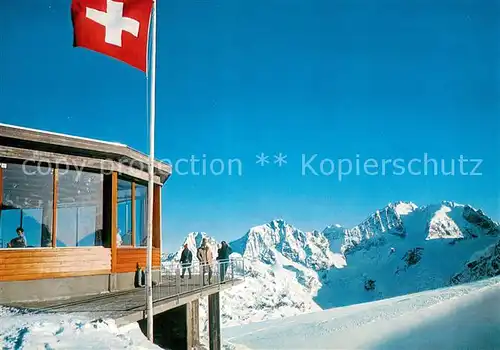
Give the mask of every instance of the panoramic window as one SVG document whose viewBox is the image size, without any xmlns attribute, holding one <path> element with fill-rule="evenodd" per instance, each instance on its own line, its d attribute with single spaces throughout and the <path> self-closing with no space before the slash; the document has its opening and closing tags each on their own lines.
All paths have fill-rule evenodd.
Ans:
<svg viewBox="0 0 500 350">
<path fill-rule="evenodd" d="M 9 248 L 52 247 L 52 219 L 53 183 L 52 168 L 19 164 L 7 164 L 3 163 L 1 168 L 2 184 L 2 205 L 0 209 L 0 248 Z"/>
<path fill-rule="evenodd" d="M 132 246 L 132 183 L 122 179 L 118 179 L 118 194 L 117 217 L 117 246 Z"/>
<path fill-rule="evenodd" d="M 145 186 L 137 184 L 135 194 L 136 195 L 135 199 L 136 205 L 135 204 L 136 212 L 136 242 L 135 244 L 137 247 L 142 246 L 147 246 L 147 208 L 148 204 L 147 197 L 148 188 Z"/>
<path fill-rule="evenodd" d="M 57 227 L 56 236 L 57 238 L 56 247 L 63 247 L 96 246 L 102 245 L 102 222 L 103 200 L 103 175 L 98 173 L 85 172 L 73 170 L 60 169 L 58 176 L 57 211 Z"/>
</svg>

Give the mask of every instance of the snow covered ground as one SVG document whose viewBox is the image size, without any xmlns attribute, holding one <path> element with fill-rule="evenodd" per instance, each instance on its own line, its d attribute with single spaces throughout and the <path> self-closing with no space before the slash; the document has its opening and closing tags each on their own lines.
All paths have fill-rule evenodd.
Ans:
<svg viewBox="0 0 500 350">
<path fill-rule="evenodd" d="M 500 349 L 500 276 L 477 282 L 367 303 L 343 307 L 275 320 L 254 323 L 222 329 L 222 337 L 227 349 L 241 350 L 254 349 L 350 349 L 354 348 L 373 349 Z M 0 308 L 0 343 L 4 349 L 160 349 L 148 342 L 136 324 L 119 329 L 110 321 L 93 322 L 87 318 L 61 314 L 24 313 L 18 310 Z"/>
<path fill-rule="evenodd" d="M 20 349 L 27 350 L 43 349 L 47 350 L 58 349 L 76 349 L 80 350 L 87 349 L 160 349 L 159 347 L 149 342 L 140 329 L 137 323 L 124 327 L 117 328 L 113 321 L 98 321 L 92 322 L 90 318 L 72 316 L 64 314 L 28 313 L 0 306 L 0 345 L 3 350 L 16 350 Z"/>
<path fill-rule="evenodd" d="M 500 349 L 500 279 L 498 277 L 468 284 L 429 291 L 373 302 L 343 307 L 277 320 L 267 321 L 223 329 L 223 340 L 233 344 L 235 349 L 406 349 Z"/>
<path fill-rule="evenodd" d="M 311 275 L 311 271 L 298 264 L 289 266 L 279 263 L 281 258 L 286 265 L 286 260 L 277 252 L 278 262 L 271 266 L 258 261 L 253 262 L 250 266 L 251 270 L 244 283 L 236 286 L 226 291 L 221 292 L 221 314 L 222 326 L 225 327 L 271 319 L 293 316 L 312 311 L 318 311 L 322 309 L 312 300 L 316 289 L 318 289 L 317 276 Z M 208 332 L 208 304 L 205 297 L 200 304 L 200 330 L 203 334 Z M 304 278 L 310 281 L 311 285 L 307 288 L 297 282 L 297 274 L 304 274 Z"/>
</svg>

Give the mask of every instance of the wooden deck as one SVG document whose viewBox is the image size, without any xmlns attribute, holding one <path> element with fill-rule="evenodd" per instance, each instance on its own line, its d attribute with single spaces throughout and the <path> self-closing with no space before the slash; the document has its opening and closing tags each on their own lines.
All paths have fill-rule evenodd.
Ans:
<svg viewBox="0 0 500 350">
<path fill-rule="evenodd" d="M 138 321 L 146 318 L 145 288 L 137 288 L 129 291 L 114 292 L 91 296 L 66 299 L 62 300 L 14 303 L 5 305 L 42 313 L 60 313 L 80 315 L 94 319 L 114 319 L 118 326 Z M 243 279 L 237 278 L 220 283 L 215 283 L 203 286 L 200 275 L 193 275 L 191 279 L 186 278 L 178 283 L 173 275 L 169 280 L 166 275 L 161 284 L 153 287 L 153 295 L 154 315 L 187 303 L 193 300 L 228 289 L 243 282 Z"/>
</svg>

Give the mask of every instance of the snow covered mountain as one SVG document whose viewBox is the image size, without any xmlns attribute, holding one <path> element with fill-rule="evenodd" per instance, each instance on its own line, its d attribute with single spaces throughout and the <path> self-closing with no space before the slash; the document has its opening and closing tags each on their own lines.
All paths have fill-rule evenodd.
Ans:
<svg viewBox="0 0 500 350">
<path fill-rule="evenodd" d="M 314 301 L 325 308 L 355 304 L 438 288 L 449 285 L 452 277 L 463 269 L 474 253 L 498 242 L 499 226 L 480 211 L 469 206 L 446 201 L 435 205 L 419 207 L 412 203 L 397 202 L 377 211 L 361 224 L 351 229 L 344 229 L 342 234 L 331 235 L 332 228 L 327 228 L 326 234 L 330 234 L 331 249 L 339 249 L 344 254 L 347 265 L 342 269 L 332 269 L 321 276 L 322 287 Z"/>
<path fill-rule="evenodd" d="M 341 267 L 345 265 L 345 261 L 341 255 L 333 253 L 330 249 L 328 239 L 321 233 L 317 231 L 309 232 L 304 232 L 297 229 L 283 220 L 273 220 L 270 223 L 252 228 L 241 238 L 230 243 L 233 250 L 249 260 L 259 260 L 265 263 L 272 264 L 276 263 L 276 256 L 274 252 L 278 252 L 284 257 L 289 260 L 315 270 L 327 269 L 333 267 Z"/>
<path fill-rule="evenodd" d="M 500 275 L 500 240 L 497 243 L 487 247 L 484 251 L 478 252 L 468 261 L 464 270 L 456 275 L 452 279 L 452 284 L 458 284 L 472 282 Z"/>
<path fill-rule="evenodd" d="M 455 283 L 483 278 L 498 274 L 500 246 L 499 238 L 500 226 L 481 211 L 470 206 L 445 201 L 438 204 L 420 207 L 410 202 L 391 203 L 369 216 L 364 221 L 352 228 L 346 228 L 339 225 L 328 226 L 323 231 L 303 232 L 283 220 L 274 220 L 267 224 L 251 228 L 244 236 L 229 243 L 234 252 L 233 256 L 244 257 L 247 270 L 245 283 L 221 294 L 221 302 L 223 327 L 300 314 L 317 310 L 360 303 L 443 287 Z M 190 233 L 185 241 L 193 253 L 203 237 L 208 237 L 216 252 L 216 240 L 203 233 Z M 206 328 L 206 304 L 202 303 L 200 312 L 202 328 Z M 180 250 L 169 255 L 164 261 L 179 260 Z"/>
<path fill-rule="evenodd" d="M 167 266 L 170 261 L 178 262 L 180 259 L 184 244 L 188 244 L 188 249 L 192 252 L 194 261 L 196 256 L 197 247 L 200 246 L 203 239 L 206 238 L 209 246 L 212 252 L 217 252 L 217 243 L 215 239 L 209 236 L 204 232 L 190 232 L 186 238 L 182 246 L 177 251 L 162 257 L 163 267 Z"/>
<path fill-rule="evenodd" d="M 389 237 L 393 236 L 415 240 L 421 239 L 424 235 L 426 239 L 451 238 L 461 239 L 466 238 L 476 238 L 481 235 L 495 235 L 499 233 L 498 225 L 485 215 L 481 210 L 477 210 L 468 205 L 463 205 L 448 201 L 444 201 L 439 204 L 420 207 L 410 202 L 389 203 L 385 208 L 377 211 L 360 224 L 350 229 L 346 229 L 338 225 L 328 227 L 322 232 L 330 240 L 330 248 L 345 255 L 360 249 L 365 249 L 385 243 Z"/>
<path fill-rule="evenodd" d="M 337 251 L 344 255 L 357 249 L 368 248 L 372 245 L 383 243 L 385 235 L 389 234 L 401 237 L 406 237 L 406 229 L 402 221 L 401 217 L 414 211 L 417 207 L 414 203 L 407 203 L 399 202 L 395 204 L 390 204 L 384 208 L 377 211 L 360 224 L 350 229 L 346 229 L 338 225 L 328 227 L 322 232 L 329 239 L 332 250 Z"/>
<path fill-rule="evenodd" d="M 223 326 L 235 325 L 270 319 L 297 315 L 305 312 L 321 310 L 319 306 L 312 300 L 320 286 L 318 275 L 314 269 L 286 257 L 287 252 L 295 257 L 306 255 L 305 250 L 311 249 L 319 254 L 316 264 L 328 264 L 329 258 L 325 255 L 328 250 L 328 241 L 322 240 L 322 250 L 314 245 L 308 248 L 304 248 L 300 254 L 288 248 L 289 244 L 278 244 L 279 236 L 273 231 L 272 226 L 277 231 L 294 233 L 298 237 L 305 237 L 303 233 L 284 223 L 274 221 L 269 224 L 253 228 L 247 234 L 237 241 L 229 243 L 233 250 L 232 258 L 245 258 L 246 279 L 245 283 L 234 287 L 230 290 L 221 293 L 221 315 Z M 217 251 L 217 241 L 203 232 L 193 232 L 188 235 L 184 242 L 194 255 L 203 238 L 207 238 L 213 252 Z M 200 327 L 203 334 L 207 334 L 208 324 L 208 307 L 207 300 L 203 300 L 200 304 Z M 163 258 L 163 268 L 170 269 L 179 260 L 182 248 Z M 291 235 L 290 244 L 295 248 L 302 245 Z M 286 254 L 275 248 L 276 244 L 285 250 Z M 248 250 L 242 242 L 249 242 Z M 263 244 L 254 244 L 255 239 Z M 316 241 L 311 237 L 311 245 Z M 313 259 L 307 262 L 313 265 Z M 305 260 L 301 261 L 306 264 Z"/>
</svg>

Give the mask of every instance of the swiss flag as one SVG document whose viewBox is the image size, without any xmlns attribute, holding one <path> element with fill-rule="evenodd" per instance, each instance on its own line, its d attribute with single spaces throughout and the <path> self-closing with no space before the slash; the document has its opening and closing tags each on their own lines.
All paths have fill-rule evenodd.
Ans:
<svg viewBox="0 0 500 350">
<path fill-rule="evenodd" d="M 147 68 L 147 49 L 150 18 L 153 0 L 72 0 L 71 13 L 74 31 L 74 41 L 73 46 L 86 48 L 112 57 L 122 61 L 145 72 Z"/>
</svg>

